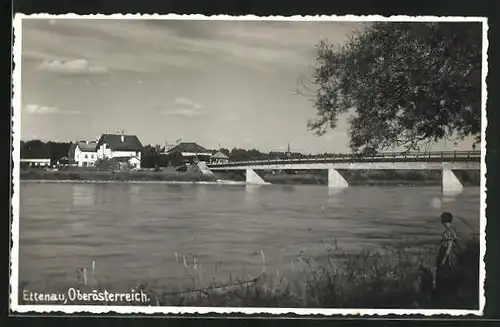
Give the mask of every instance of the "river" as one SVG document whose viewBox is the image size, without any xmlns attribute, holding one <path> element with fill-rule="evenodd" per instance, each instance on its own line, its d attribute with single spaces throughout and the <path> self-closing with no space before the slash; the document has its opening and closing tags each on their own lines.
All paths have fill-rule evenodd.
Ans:
<svg viewBox="0 0 500 327">
<path fill-rule="evenodd" d="M 293 266 L 293 261 L 301 251 L 311 256 L 320 255 L 335 239 L 345 252 L 355 252 L 367 247 L 378 248 L 385 244 L 439 239 L 441 231 L 439 215 L 444 209 L 460 216 L 477 230 L 479 226 L 479 187 L 467 187 L 461 194 L 454 197 L 442 197 L 439 187 L 351 187 L 342 191 L 333 191 L 324 186 L 289 186 L 269 185 L 263 186 L 227 185 L 92 183 L 52 183 L 20 182 L 20 219 L 19 282 L 28 282 L 36 288 L 59 287 L 76 282 L 76 270 L 82 268 L 92 271 L 104 285 L 136 285 L 140 282 L 175 284 L 181 279 L 189 279 L 194 267 L 200 280 L 257 274 L 265 264 L 268 270 Z M 457 220 L 454 224 L 459 236 L 467 235 L 471 229 Z"/>
</svg>

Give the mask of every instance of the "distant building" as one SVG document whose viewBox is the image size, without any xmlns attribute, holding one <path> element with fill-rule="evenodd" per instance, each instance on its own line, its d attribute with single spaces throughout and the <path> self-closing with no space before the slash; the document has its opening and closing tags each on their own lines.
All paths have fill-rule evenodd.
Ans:
<svg viewBox="0 0 500 327">
<path fill-rule="evenodd" d="M 130 157 L 115 157 L 107 160 L 100 168 L 110 169 L 115 170 L 127 170 L 131 168 L 136 168 L 136 169 L 140 168 L 140 160 L 136 157 L 128 158 Z"/>
<path fill-rule="evenodd" d="M 213 164 L 221 164 L 228 163 L 229 161 L 229 157 L 220 151 L 218 151 L 210 157 L 210 163 Z"/>
<path fill-rule="evenodd" d="M 30 167 L 49 167 L 51 164 L 51 159 L 49 158 L 21 158 L 20 161 L 20 166 L 25 168 Z"/>
<path fill-rule="evenodd" d="M 58 160 L 57 159 L 56 165 L 59 166 L 69 166 L 70 161 L 69 158 L 70 157 L 63 157 Z"/>
<path fill-rule="evenodd" d="M 142 144 L 136 135 L 112 134 L 103 134 L 97 143 L 97 158 L 101 160 L 106 159 L 116 159 L 121 162 L 126 161 L 130 168 L 140 169 L 141 165 L 141 153 L 143 149 L 143 145 Z"/>
<path fill-rule="evenodd" d="M 182 142 L 167 151 L 167 155 L 175 152 L 179 152 L 185 158 L 190 161 L 198 159 L 198 160 L 205 161 L 202 159 L 208 159 L 212 156 L 212 152 L 196 143 L 192 142 Z"/>
<path fill-rule="evenodd" d="M 79 141 L 71 145 L 68 156 L 69 162 L 70 165 L 80 167 L 93 167 L 97 159 L 96 142 L 83 141 Z"/>
</svg>

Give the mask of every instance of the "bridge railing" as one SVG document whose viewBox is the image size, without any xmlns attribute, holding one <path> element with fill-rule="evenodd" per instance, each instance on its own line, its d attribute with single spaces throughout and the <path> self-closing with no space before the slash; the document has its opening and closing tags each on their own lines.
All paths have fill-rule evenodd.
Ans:
<svg viewBox="0 0 500 327">
<path fill-rule="evenodd" d="M 481 158 L 481 151 L 440 151 L 438 152 L 390 152 L 378 153 L 371 155 L 349 154 L 337 154 L 325 156 L 318 155 L 316 156 L 309 156 L 301 158 L 277 158 L 260 160 L 240 161 L 231 161 L 227 163 L 215 163 L 207 165 L 213 167 L 237 166 L 248 165 L 265 164 L 269 165 L 276 164 L 299 163 L 351 163 L 374 162 L 478 162 Z"/>
</svg>

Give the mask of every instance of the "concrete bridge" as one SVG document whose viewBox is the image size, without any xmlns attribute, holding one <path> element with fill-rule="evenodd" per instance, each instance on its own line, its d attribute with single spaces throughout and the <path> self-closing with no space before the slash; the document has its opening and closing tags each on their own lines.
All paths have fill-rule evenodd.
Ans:
<svg viewBox="0 0 500 327">
<path fill-rule="evenodd" d="M 380 153 L 368 156 L 364 156 L 352 154 L 340 154 L 328 156 L 315 156 L 293 159 L 278 159 L 247 161 L 235 161 L 222 164 L 211 164 L 207 167 L 212 171 L 220 171 L 241 170 L 245 171 L 246 182 L 252 184 L 268 184 L 254 171 L 259 170 L 328 170 L 328 186 L 332 188 L 343 188 L 348 187 L 348 183 L 338 170 L 442 170 L 442 192 L 460 192 L 464 187 L 453 171 L 460 170 L 480 170 L 481 156 L 481 151 L 443 151 L 439 152 L 414 153 L 408 152 L 392 152 Z"/>
</svg>

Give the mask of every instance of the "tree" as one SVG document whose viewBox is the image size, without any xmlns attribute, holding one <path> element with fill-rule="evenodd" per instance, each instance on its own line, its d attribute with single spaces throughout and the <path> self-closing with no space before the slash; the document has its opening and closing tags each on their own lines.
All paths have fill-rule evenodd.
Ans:
<svg viewBox="0 0 500 327">
<path fill-rule="evenodd" d="M 49 150 L 51 154 L 51 159 L 54 163 L 64 157 L 68 157 L 70 148 L 72 143 L 70 142 L 54 142 L 50 141 L 48 142 L 47 143 L 47 147 L 51 150 Z"/>
<path fill-rule="evenodd" d="M 322 136 L 329 128 L 335 128 L 340 115 L 355 112 L 348 118 L 351 149 L 356 152 L 366 147 L 375 150 L 397 147 L 417 150 L 422 143 L 452 137 L 463 138 L 467 136 L 477 136 L 481 131 L 481 86 L 482 32 L 480 23 L 435 22 L 431 23 L 395 23 L 377 22 L 367 27 L 364 31 L 355 33 L 344 46 L 335 46 L 324 39 L 317 46 L 317 62 L 312 83 L 315 87 L 313 98 L 317 114 L 316 118 L 308 122 L 309 129 Z"/>
<path fill-rule="evenodd" d="M 232 161 L 243 161 L 260 160 L 267 159 L 268 155 L 265 153 L 263 153 L 256 149 L 251 149 L 249 150 L 237 148 L 233 148 L 229 154 L 229 159 Z"/>
<path fill-rule="evenodd" d="M 229 157 L 230 155 L 230 151 L 228 149 L 224 148 L 220 148 L 220 152 L 221 152 L 227 156 Z"/>
<path fill-rule="evenodd" d="M 50 158 L 53 163 L 68 155 L 71 144 L 71 142 L 54 142 L 50 141 L 46 143 L 42 141 L 38 140 L 32 140 L 28 141 L 22 141 L 20 145 L 20 150 L 21 158 Z"/>
<path fill-rule="evenodd" d="M 150 145 L 145 145 L 142 151 L 141 162 L 141 164 L 143 168 L 154 168 L 156 152 L 154 147 Z"/>
<path fill-rule="evenodd" d="M 177 151 L 176 151 L 169 153 L 166 157 L 168 158 L 166 159 L 171 166 L 176 167 L 180 166 L 184 164 L 186 160 L 183 156 L 181 152 Z"/>
</svg>

